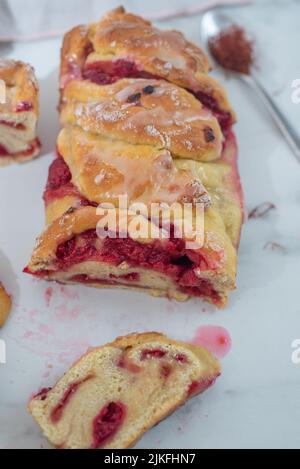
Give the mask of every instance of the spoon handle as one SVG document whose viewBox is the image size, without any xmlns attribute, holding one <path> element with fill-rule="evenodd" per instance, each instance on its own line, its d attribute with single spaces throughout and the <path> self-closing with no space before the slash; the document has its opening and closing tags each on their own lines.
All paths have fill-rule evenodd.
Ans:
<svg viewBox="0 0 300 469">
<path fill-rule="evenodd" d="M 253 74 L 250 76 L 246 76 L 242 79 L 249 84 L 255 91 L 270 113 L 272 117 L 275 122 L 288 143 L 299 163 L 300 161 L 300 139 L 299 135 L 277 106 L 272 98 L 262 85 L 257 77 Z"/>
</svg>

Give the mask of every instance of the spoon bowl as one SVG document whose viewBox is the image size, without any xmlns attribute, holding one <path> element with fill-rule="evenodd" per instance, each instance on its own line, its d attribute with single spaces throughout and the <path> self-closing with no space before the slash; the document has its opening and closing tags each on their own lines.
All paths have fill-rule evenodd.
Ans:
<svg viewBox="0 0 300 469">
<path fill-rule="evenodd" d="M 259 78 L 252 69 L 250 74 L 247 75 L 234 71 L 225 70 L 240 79 L 253 89 L 256 95 L 265 106 L 279 129 L 286 140 L 297 159 L 300 163 L 300 143 L 299 134 L 283 114 L 271 96 L 261 83 Z M 216 10 L 213 10 L 206 13 L 203 17 L 201 25 L 201 35 L 203 43 L 209 49 L 208 44 L 211 39 L 218 35 L 223 31 L 234 25 L 234 22 L 227 16 L 221 12 Z"/>
<path fill-rule="evenodd" d="M 201 24 L 201 35 L 203 43 L 207 45 L 208 41 L 217 35 L 223 30 L 233 25 L 233 23 L 229 17 L 222 13 L 215 10 L 206 13 L 203 17 Z"/>
</svg>

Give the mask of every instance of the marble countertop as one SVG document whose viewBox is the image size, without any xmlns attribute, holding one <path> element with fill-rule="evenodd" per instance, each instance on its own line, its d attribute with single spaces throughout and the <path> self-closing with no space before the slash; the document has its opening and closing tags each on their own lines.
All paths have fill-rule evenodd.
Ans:
<svg viewBox="0 0 300 469">
<path fill-rule="evenodd" d="M 183 304 L 121 291 L 97 291 L 79 286 L 63 288 L 52 284 L 53 294 L 49 299 L 47 283 L 35 281 L 21 272 L 27 263 L 35 238 L 43 228 L 44 218 L 42 194 L 58 128 L 56 109 L 60 38 L 31 44 L 14 44 L 0 48 L 0 54 L 31 62 L 36 68 L 41 87 L 41 112 L 40 135 L 44 145 L 42 158 L 23 166 L 11 166 L 0 171 L 0 278 L 6 279 L 8 290 L 14 295 L 14 308 L 9 322 L 0 332 L 0 339 L 6 341 L 6 364 L 0 364 L 0 448 L 48 448 L 47 444 L 26 409 L 27 400 L 34 390 L 51 385 L 81 353 L 91 346 L 99 345 L 131 331 L 160 330 L 175 338 L 189 340 L 200 325 L 220 325 L 228 330 L 232 339 L 232 350 L 224 359 L 222 376 L 211 390 L 190 402 L 144 436 L 137 448 L 300 448 L 300 365 L 295 358 L 293 342 L 300 337 L 300 303 L 298 295 L 300 272 L 300 166 L 256 97 L 244 84 L 216 70 L 214 74 L 226 87 L 238 116 L 236 128 L 240 151 L 239 165 L 244 188 L 247 212 L 267 200 L 277 206 L 264 217 L 248 220 L 244 226 L 241 241 L 237 290 L 231 296 L 228 306 L 221 312 L 195 299 Z M 300 106 L 291 101 L 292 82 L 300 77 L 299 30 L 300 4 L 292 1 L 272 1 L 230 10 L 230 14 L 248 28 L 256 39 L 259 73 L 264 84 L 293 123 L 299 128 Z M 194 42 L 200 43 L 200 15 L 192 18 L 166 22 L 161 26 L 181 28 Z"/>
</svg>

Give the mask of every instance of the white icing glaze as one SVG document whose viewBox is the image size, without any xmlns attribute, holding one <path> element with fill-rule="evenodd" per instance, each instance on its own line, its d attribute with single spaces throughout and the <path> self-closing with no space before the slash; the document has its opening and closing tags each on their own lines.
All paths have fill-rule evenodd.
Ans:
<svg viewBox="0 0 300 469">
<path fill-rule="evenodd" d="M 79 176 L 85 172 L 84 168 L 92 167 L 98 163 L 104 163 L 107 168 L 102 168 L 99 174 L 94 177 L 94 184 L 93 193 L 97 202 L 103 197 L 111 200 L 116 199 L 122 195 L 127 195 L 130 201 L 142 202 L 146 205 L 153 202 L 163 202 L 171 204 L 178 201 L 189 203 L 203 203 L 207 209 L 210 204 L 210 198 L 206 190 L 194 171 L 178 169 L 175 164 L 169 151 L 168 150 L 157 152 L 157 156 L 144 157 L 138 153 L 138 146 L 134 157 L 123 156 L 117 152 L 109 145 L 100 149 L 95 147 L 86 153 L 84 158 L 83 167 L 80 171 L 74 182 L 78 184 L 81 191 L 83 190 Z M 111 190 L 104 192 L 101 188 L 103 184 L 109 182 L 116 170 L 122 177 L 120 181 L 112 186 Z M 86 145 L 85 135 L 81 134 L 78 138 L 81 145 Z"/>
<path fill-rule="evenodd" d="M 180 89 L 167 83 L 150 80 L 139 79 L 125 81 L 129 84 L 118 91 L 114 85 L 107 88 L 107 97 L 75 105 L 74 113 L 76 117 L 78 125 L 87 131 L 91 131 L 91 125 L 97 128 L 100 133 L 108 133 L 103 127 L 108 123 L 116 123 L 119 130 L 126 133 L 128 131 L 138 133 L 143 129 L 148 137 L 153 137 L 156 143 L 158 138 L 165 149 L 172 149 L 174 137 L 189 151 L 195 150 L 204 144 L 200 133 L 203 126 L 210 124 L 218 128 L 217 120 L 208 109 L 202 107 L 199 102 L 193 102 L 190 95 L 182 93 Z M 221 137 L 216 134 L 214 144 L 217 156 L 221 153 Z M 154 86 L 151 95 L 151 99 L 147 99 L 147 95 L 142 91 L 148 86 Z M 162 103 L 161 97 L 165 98 Z"/>
</svg>

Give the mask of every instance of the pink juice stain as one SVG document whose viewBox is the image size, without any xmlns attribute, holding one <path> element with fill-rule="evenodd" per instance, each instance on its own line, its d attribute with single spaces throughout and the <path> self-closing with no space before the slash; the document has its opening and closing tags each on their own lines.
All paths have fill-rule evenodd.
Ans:
<svg viewBox="0 0 300 469">
<path fill-rule="evenodd" d="M 212 354 L 218 358 L 222 358 L 226 356 L 230 352 L 232 345 L 231 337 L 228 331 L 224 328 L 220 326 L 214 326 L 201 326 L 197 329 L 194 337 L 191 342 L 196 345 L 201 346 L 209 350 Z"/>
<path fill-rule="evenodd" d="M 46 306 L 49 307 L 53 294 L 53 289 L 52 287 L 48 287 L 45 292 L 45 298 Z"/>
<path fill-rule="evenodd" d="M 79 299 L 79 297 L 78 292 L 75 291 L 70 288 L 63 286 L 61 287 L 60 288 L 60 292 L 63 298 L 67 299 L 68 300 L 75 300 Z"/>
</svg>

